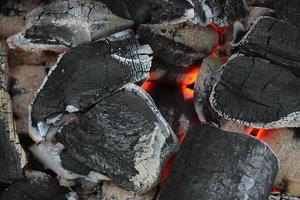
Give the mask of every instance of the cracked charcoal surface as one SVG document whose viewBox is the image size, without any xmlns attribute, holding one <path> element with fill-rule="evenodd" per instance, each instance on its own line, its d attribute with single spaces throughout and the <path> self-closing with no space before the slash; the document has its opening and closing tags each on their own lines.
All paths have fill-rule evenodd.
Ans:
<svg viewBox="0 0 300 200">
<path fill-rule="evenodd" d="M 32 106 L 32 115 L 33 125 L 43 120 L 52 114 L 64 112 L 66 105 L 72 105 L 80 110 L 84 110 L 118 89 L 123 85 L 129 82 L 134 82 L 141 81 L 147 78 L 151 63 L 151 58 L 147 54 L 151 53 L 150 46 L 141 46 L 135 39 L 132 31 L 124 31 L 113 35 L 105 39 L 87 44 L 81 45 L 72 49 L 62 56 L 54 70 L 48 76 L 45 83 L 42 88 L 37 94 Z"/>
<path fill-rule="evenodd" d="M 147 191 L 159 180 L 162 164 L 176 146 L 176 142 L 173 133 L 167 124 L 162 122 L 162 117 L 157 110 L 149 97 L 142 97 L 139 93 L 142 91 L 136 86 L 132 89 L 127 86 L 112 95 L 102 100 L 89 110 L 79 115 L 79 120 L 71 123 L 63 127 L 61 131 L 57 135 L 57 140 L 65 146 L 63 154 L 67 153 L 80 163 L 93 170 L 109 177 L 115 184 L 124 189 L 132 191 Z M 62 166 L 68 169 L 68 160 L 62 156 Z M 72 166 L 76 168 L 80 166 Z"/>
<path fill-rule="evenodd" d="M 154 57 L 160 62 L 170 67 L 179 66 L 184 66 L 186 67 L 195 64 L 195 62 L 200 60 L 210 54 L 210 53 L 218 43 L 218 34 L 210 28 L 190 23 L 182 23 L 180 24 L 160 24 L 148 25 L 150 24 L 141 25 L 138 30 L 138 34 L 141 41 L 150 45 L 154 52 Z"/>
<path fill-rule="evenodd" d="M 265 128 L 296 127 L 300 126 L 300 120 L 299 116 L 300 106 L 299 104 L 300 98 L 299 92 L 300 88 L 300 79 L 294 73 L 284 66 L 275 64 L 263 59 L 255 57 L 248 57 L 241 55 L 234 55 L 224 67 L 220 79 L 216 85 L 210 99 L 213 107 L 218 113 L 227 118 L 236 120 L 245 124 L 251 127 Z"/>
<path fill-rule="evenodd" d="M 243 42 L 240 48 L 242 53 L 259 57 L 261 57 L 275 63 L 285 65 L 289 67 L 295 73 L 300 77 L 300 39 L 299 41 L 300 34 L 300 30 L 294 26 L 280 20 L 274 18 L 268 17 L 261 17 L 257 22 L 251 29 L 245 37 Z"/>
<path fill-rule="evenodd" d="M 133 20 L 138 24 L 146 24 L 144 23 L 154 24 L 173 21 L 184 17 L 187 15 L 187 11 L 193 8 L 189 2 L 185 0 L 170 0 L 166 1 L 156 0 L 141 0 L 137 1 L 127 0 L 120 0 L 116 1 L 102 0 L 116 15 L 127 18 L 128 17 Z"/>
<path fill-rule="evenodd" d="M 210 24 L 211 23 L 215 23 L 219 26 L 228 26 L 229 24 L 230 23 L 235 21 L 241 19 L 245 18 L 248 14 L 248 10 L 246 2 L 243 0 L 192 0 L 195 6 L 195 10 L 200 20 L 201 24 L 206 25 Z"/>
<path fill-rule="evenodd" d="M 35 50 L 37 48 L 43 48 L 47 49 L 62 47 L 73 47 L 77 45 L 108 36 L 110 34 L 130 27 L 133 25 L 133 21 L 121 18 L 114 15 L 111 12 L 105 5 L 100 2 L 92 0 L 86 0 L 82 1 L 76 0 L 66 0 L 60 1 L 56 0 L 48 4 L 42 5 L 37 8 L 27 16 L 27 25 L 24 31 L 12 37 L 11 38 L 13 45 L 27 49 Z"/>
<path fill-rule="evenodd" d="M 250 136 L 236 133 L 226 132 L 206 124 L 202 124 L 194 127 L 190 130 L 176 157 L 170 176 L 161 194 L 160 200 L 181 200 L 185 199 L 192 200 L 206 199 L 223 200 L 241 199 L 262 200 L 268 199 L 272 184 L 276 176 L 278 168 L 278 163 L 277 159 L 268 146 L 264 143 Z"/>
<path fill-rule="evenodd" d="M 6 200 L 10 199 L 15 200 L 65 200 L 65 194 L 68 193 L 68 189 L 61 187 L 57 179 L 49 176 L 40 172 L 31 172 L 30 171 L 31 175 L 25 179 L 15 182 L 12 184 L 4 191 L 0 194 L 0 200 Z"/>
<path fill-rule="evenodd" d="M 286 21 L 300 28 L 300 4 L 298 0 L 287 0 L 289 1 L 283 0 L 277 0 L 275 4 L 276 11 L 281 18 Z"/>
<path fill-rule="evenodd" d="M 20 145 L 18 136 L 15 129 L 13 118 L 12 108 L 10 96 L 7 92 L 7 79 L 8 81 L 7 75 L 7 67 L 4 60 L 4 44 L 0 41 L 0 74 L 0 87 L 1 85 L 0 92 L 0 170 L 1 168 L 0 177 L 0 181 L 5 183 L 13 181 L 18 179 L 23 178 L 23 167 L 25 163 L 24 157 L 25 153 Z"/>
</svg>

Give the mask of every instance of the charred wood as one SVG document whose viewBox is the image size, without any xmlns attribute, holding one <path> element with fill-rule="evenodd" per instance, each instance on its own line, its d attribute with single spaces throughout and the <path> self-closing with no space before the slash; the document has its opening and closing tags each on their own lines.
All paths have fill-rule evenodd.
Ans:
<svg viewBox="0 0 300 200">
<path fill-rule="evenodd" d="M 151 64 L 151 59 L 148 55 L 152 53 L 151 48 L 147 45 L 141 46 L 136 40 L 132 31 L 122 31 L 104 39 L 92 43 L 81 45 L 72 49 L 59 57 L 56 65 L 52 68 L 37 94 L 32 106 L 32 118 L 33 126 L 37 127 L 37 123 L 44 120 L 52 114 L 67 112 L 75 112 L 85 110 L 106 96 L 110 95 L 125 84 L 129 82 L 137 82 L 145 80 L 148 76 Z"/>
<path fill-rule="evenodd" d="M 98 173 L 107 177 L 112 180 L 114 184 L 126 190 L 138 192 L 144 192 L 148 191 L 158 183 L 163 164 L 168 157 L 177 147 L 177 141 L 176 137 L 155 106 L 152 99 L 139 87 L 132 84 L 126 84 L 123 88 L 119 90 L 112 95 L 103 99 L 90 109 L 85 112 L 78 115 L 78 119 L 62 127 L 56 137 L 59 143 L 55 146 L 59 148 L 49 153 L 42 149 L 46 142 L 35 145 L 32 149 L 33 153 L 48 167 L 54 171 L 59 175 L 69 179 L 80 177 L 98 178 L 91 175 L 91 172 Z M 53 155 L 48 160 L 44 155 Z M 74 174 L 65 175 L 70 172 Z"/>
<path fill-rule="evenodd" d="M 121 30 L 132 26 L 134 22 L 113 15 L 109 9 L 103 4 L 101 2 L 90 0 L 81 1 L 77 0 L 66 0 L 60 1 L 56 0 L 49 4 L 41 5 L 26 16 L 27 22 L 25 29 L 19 33 L 9 38 L 9 43 L 11 47 L 19 47 L 27 50 L 31 50 L 35 51 L 39 49 L 48 50 L 61 51 L 68 47 L 72 47 L 104 37 Z"/>
<path fill-rule="evenodd" d="M 210 101 L 212 106 L 220 115 L 226 117 L 224 118 L 235 120 L 250 127 L 265 128 L 294 127 L 300 127 L 299 114 L 300 107 L 298 103 L 300 99 L 299 93 L 297 92 L 300 88 L 300 80 L 295 74 L 286 67 L 282 65 L 275 64 L 261 58 L 255 57 L 249 57 L 242 55 L 233 55 L 226 65 L 223 68 L 219 81 L 214 87 L 213 91 L 210 97 Z"/>
<path fill-rule="evenodd" d="M 244 38 L 240 48 L 240 51 L 244 54 L 263 58 L 268 60 L 276 64 L 285 65 L 290 68 L 294 72 L 296 76 L 300 77 L 300 54 L 299 50 L 300 46 L 300 42 L 299 37 L 300 33 L 300 29 L 283 21 L 270 17 L 262 17 L 257 20 Z"/>
<path fill-rule="evenodd" d="M 276 176 L 278 168 L 278 161 L 275 155 L 266 144 L 248 135 L 226 132 L 206 124 L 193 127 L 188 134 L 178 153 L 169 178 L 164 188 L 160 197 L 161 200 L 178 200 L 187 199 L 191 200 L 202 199 L 228 200 L 237 199 L 246 199 L 259 200 L 268 199 L 272 184 Z"/>
</svg>

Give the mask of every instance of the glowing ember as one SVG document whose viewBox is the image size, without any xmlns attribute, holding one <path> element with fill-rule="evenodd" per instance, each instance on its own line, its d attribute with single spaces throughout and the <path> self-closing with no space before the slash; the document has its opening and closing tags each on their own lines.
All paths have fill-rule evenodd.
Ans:
<svg viewBox="0 0 300 200">
<path fill-rule="evenodd" d="M 176 157 L 174 154 L 172 157 L 171 156 L 167 163 L 164 167 L 161 180 L 160 184 L 161 186 L 164 185 L 168 178 L 173 164 Z"/>
<path fill-rule="evenodd" d="M 149 92 L 150 90 L 154 88 L 154 85 L 153 81 L 148 80 L 141 85 L 141 86 L 144 90 Z"/>
</svg>

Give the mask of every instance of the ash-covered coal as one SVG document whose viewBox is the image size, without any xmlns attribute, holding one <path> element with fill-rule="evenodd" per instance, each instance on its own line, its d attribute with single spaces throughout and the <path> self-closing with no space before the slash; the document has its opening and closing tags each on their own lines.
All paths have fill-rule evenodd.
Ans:
<svg viewBox="0 0 300 200">
<path fill-rule="evenodd" d="M 242 55 L 234 55 L 222 69 L 222 73 L 218 82 L 215 86 L 211 95 L 210 100 L 212 106 L 220 115 L 226 117 L 224 118 L 235 120 L 250 127 L 265 128 L 294 127 L 298 127 L 300 123 L 299 113 L 300 109 L 299 104 L 300 97 L 298 92 L 300 88 L 300 79 L 293 74 L 287 67 L 275 64 L 267 60 L 256 57 L 249 57 Z"/>
<path fill-rule="evenodd" d="M 62 126 L 62 127 L 56 135 L 57 143 L 44 142 L 34 145 L 31 149 L 34 155 L 38 157 L 47 167 L 55 171 L 58 175 L 68 179 L 83 177 L 90 181 L 107 180 L 111 179 L 114 183 L 125 190 L 139 192 L 144 192 L 148 191 L 158 183 L 162 169 L 164 163 L 171 153 L 177 149 L 177 138 L 154 104 L 150 96 L 139 87 L 131 83 L 129 83 L 113 94 L 103 99 L 87 111 L 79 114 L 77 119 Z"/>
<path fill-rule="evenodd" d="M 133 21 L 118 17 L 112 13 L 105 5 L 98 1 L 88 0 L 83 1 L 77 0 L 55 0 L 48 4 L 42 5 L 35 9 L 26 16 L 26 25 L 23 31 L 9 38 L 9 43 L 11 47 L 19 47 L 23 49 L 36 51 L 39 50 L 50 50 L 61 51 L 68 47 L 72 47 L 101 38 L 105 37 L 111 34 L 129 27 L 133 26 Z"/>
<path fill-rule="evenodd" d="M 247 16 L 248 14 L 248 9 L 247 4 L 245 0 L 190 0 L 193 2 L 195 10 L 195 17 L 196 21 L 205 26 L 209 24 L 214 23 L 221 27 L 227 26 L 231 23 L 237 20 L 241 20 Z"/>
<path fill-rule="evenodd" d="M 148 78 L 148 73 L 150 69 L 152 57 L 148 56 L 153 52 L 148 45 L 140 45 L 135 38 L 132 31 L 127 30 L 112 35 L 106 38 L 70 49 L 67 53 L 61 55 L 56 64 L 50 71 L 39 90 L 33 103 L 30 107 L 31 122 L 30 126 L 33 126 L 32 132 L 35 140 L 42 140 L 41 136 L 34 132 L 44 132 L 36 129 L 41 126 L 47 128 L 46 119 L 52 115 L 67 112 L 71 113 L 85 110 L 105 97 L 110 95 L 125 84 L 131 82 L 137 82 L 142 81 Z"/>
<path fill-rule="evenodd" d="M 241 44 L 239 53 L 232 56 L 227 64 L 223 67 L 219 81 L 215 86 L 210 98 L 211 104 L 218 114 L 228 119 L 234 120 L 251 127 L 263 128 L 300 127 L 300 108 L 298 104 L 300 97 L 297 91 L 300 89 L 298 51 L 300 30 L 293 26 L 285 22 L 269 17 L 260 17 L 245 36 Z"/>
<path fill-rule="evenodd" d="M 276 176 L 278 168 L 278 161 L 275 155 L 265 143 L 247 135 L 223 131 L 210 125 L 203 124 L 194 127 L 190 130 L 176 157 L 170 176 L 162 191 L 160 200 L 180 200 L 187 199 L 191 200 L 206 199 L 224 200 L 241 199 L 264 200 L 268 199 L 272 184 Z"/>
<path fill-rule="evenodd" d="M 213 50 L 217 44 L 219 40 L 218 34 L 212 29 L 208 27 L 204 27 L 198 24 L 194 24 L 191 22 L 183 22 L 185 23 L 173 24 L 145 24 L 140 26 L 137 33 L 141 41 L 150 45 L 154 52 L 154 58 L 156 59 L 164 65 L 171 67 L 182 66 L 186 67 L 194 65 L 198 61 L 204 58 L 210 54 Z"/>
</svg>

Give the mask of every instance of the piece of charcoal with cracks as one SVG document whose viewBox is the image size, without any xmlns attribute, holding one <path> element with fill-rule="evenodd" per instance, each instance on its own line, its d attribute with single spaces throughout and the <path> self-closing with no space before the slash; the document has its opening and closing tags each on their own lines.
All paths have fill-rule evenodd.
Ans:
<svg viewBox="0 0 300 200">
<path fill-rule="evenodd" d="M 225 200 L 240 199 L 263 200 L 267 199 L 278 170 L 278 161 L 275 155 L 265 143 L 251 136 L 235 133 L 222 131 L 222 130 L 206 124 L 202 124 L 193 127 L 189 132 L 177 155 L 168 180 L 162 191 L 160 200 L 179 200 L 186 199 L 193 200 L 204 199 Z"/>
<path fill-rule="evenodd" d="M 5 58 L 6 53 L 5 48 L 5 44 L 0 40 L 0 166 L 1 170 L 0 175 L 0 181 L 5 183 L 9 183 L 16 180 L 23 178 L 23 168 L 27 162 L 26 155 L 23 149 L 20 144 L 18 135 L 15 129 L 15 123 L 13 118 L 12 103 L 10 97 L 8 93 L 8 67 Z"/>
<path fill-rule="evenodd" d="M 276 12 L 279 16 L 282 19 L 300 28 L 300 4 L 298 0 L 278 0 L 275 2 L 275 6 Z"/>
<path fill-rule="evenodd" d="M 102 100 L 85 112 L 78 114 L 78 118 L 63 126 L 56 135 L 57 143 L 52 144 L 48 141 L 36 144 L 30 148 L 33 154 L 41 160 L 47 168 L 51 169 L 61 176 L 67 179 L 71 179 L 81 177 L 91 181 L 107 180 L 111 179 L 116 185 L 126 190 L 142 193 L 146 192 L 152 189 L 159 181 L 163 165 L 169 157 L 171 153 L 177 150 L 177 138 L 154 104 L 150 96 L 138 86 L 132 83 L 128 83 L 118 91 Z"/>
<path fill-rule="evenodd" d="M 260 17 L 254 24 L 249 31 L 244 37 L 241 44 L 240 48 L 240 52 L 244 54 L 263 58 L 269 60 L 274 63 L 284 65 L 291 69 L 296 76 L 300 77 L 300 42 L 299 37 L 300 33 L 300 29 L 290 24 L 275 18 L 269 17 Z"/>
<path fill-rule="evenodd" d="M 55 0 L 49 4 L 41 5 L 35 9 L 26 16 L 26 25 L 24 30 L 10 37 L 8 40 L 11 48 L 19 47 L 23 49 L 31 51 L 44 50 L 63 51 L 67 48 L 76 46 L 105 37 L 111 34 L 133 26 L 133 21 L 121 18 L 115 15 L 102 3 L 98 1 L 88 0 L 83 2 L 79 0 Z"/>
<path fill-rule="evenodd" d="M 0 194 L 0 200 L 9 200 L 7 199 L 16 200 L 65 200 L 67 194 L 69 190 L 60 186 L 57 179 L 41 172 L 35 171 L 26 171 L 26 178 L 22 180 L 12 183 L 5 191 Z"/>
<path fill-rule="evenodd" d="M 227 26 L 231 23 L 237 20 L 241 20 L 245 18 L 248 14 L 248 8 L 245 0 L 190 0 L 193 2 L 195 11 L 195 22 L 197 22 L 205 26 L 209 24 L 214 23 L 221 27 Z"/>
<path fill-rule="evenodd" d="M 210 97 L 210 102 L 212 106 L 218 113 L 220 115 L 230 120 L 230 119 L 246 125 L 253 128 L 270 128 L 293 127 L 300 127 L 300 108 L 299 104 L 300 98 L 299 92 L 300 86 L 300 80 L 288 67 L 272 63 L 270 61 L 256 57 L 249 57 L 239 54 L 234 54 L 229 60 L 227 64 L 223 66 L 220 78 L 217 84 L 215 85 Z"/>
<path fill-rule="evenodd" d="M 162 63 L 170 67 L 178 66 L 182 66 L 186 67 L 194 65 L 198 61 L 204 58 L 210 54 L 213 50 L 217 44 L 219 39 L 218 34 L 212 29 L 208 27 L 203 27 L 199 25 L 188 22 L 176 24 L 145 24 L 140 26 L 138 30 L 138 35 L 140 40 L 145 43 L 149 44 L 153 50 L 155 58 Z"/>
<path fill-rule="evenodd" d="M 120 0 L 116 1 L 102 0 L 116 15 L 134 20 L 135 23 L 140 24 L 152 24 L 167 23 L 165 22 L 172 23 L 176 23 L 185 21 L 194 18 L 194 10 L 192 5 L 189 0 L 170 0 L 166 1 L 156 0 L 141 0 L 137 1 L 127 0 Z"/>
<path fill-rule="evenodd" d="M 223 63 L 223 61 L 221 58 L 209 56 L 202 61 L 196 82 L 194 86 L 194 92 L 195 90 L 194 98 L 194 102 L 195 110 L 200 121 L 208 123 L 220 128 L 225 131 L 235 132 L 240 133 L 246 133 L 247 128 L 246 126 L 234 121 L 228 120 L 221 116 L 211 107 L 210 100 L 210 96 L 214 86 L 217 82 L 220 76 Z"/>
<path fill-rule="evenodd" d="M 127 30 L 112 35 L 106 38 L 90 43 L 81 45 L 72 49 L 59 57 L 57 63 L 50 71 L 39 90 L 33 103 L 29 108 L 30 114 L 30 133 L 35 141 L 40 141 L 44 135 L 43 132 L 47 131 L 47 119 L 64 112 L 72 113 L 84 110 L 95 104 L 106 96 L 110 95 L 125 84 L 131 82 L 140 82 L 148 78 L 152 57 L 148 56 L 153 52 L 148 45 L 141 45 L 136 41 L 133 31 Z"/>
</svg>

